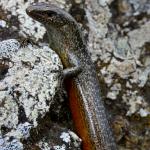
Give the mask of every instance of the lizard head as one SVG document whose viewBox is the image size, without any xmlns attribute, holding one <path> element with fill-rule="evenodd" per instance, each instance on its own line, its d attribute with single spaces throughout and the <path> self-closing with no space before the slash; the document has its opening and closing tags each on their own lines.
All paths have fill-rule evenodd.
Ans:
<svg viewBox="0 0 150 150">
<path fill-rule="evenodd" d="M 79 48 L 83 47 L 84 44 L 81 32 L 79 28 L 77 23 L 71 15 L 60 8 L 59 8 L 54 5 L 43 3 L 35 3 L 28 7 L 26 11 L 29 16 L 43 24 L 46 27 L 48 36 L 49 38 L 49 44 L 52 49 L 58 54 L 62 61 L 63 62 L 67 62 L 69 61 L 65 59 L 69 59 L 68 56 L 69 53 L 75 53 L 75 51 L 79 51 Z"/>
<path fill-rule="evenodd" d="M 66 12 L 59 8 L 54 5 L 45 3 L 44 2 L 40 2 L 38 3 L 34 3 L 26 9 L 27 14 L 34 19 L 40 22 L 45 25 L 51 25 L 55 26 L 60 27 L 68 23 L 68 21 L 69 19 L 70 22 L 74 22 L 74 19 Z"/>
</svg>

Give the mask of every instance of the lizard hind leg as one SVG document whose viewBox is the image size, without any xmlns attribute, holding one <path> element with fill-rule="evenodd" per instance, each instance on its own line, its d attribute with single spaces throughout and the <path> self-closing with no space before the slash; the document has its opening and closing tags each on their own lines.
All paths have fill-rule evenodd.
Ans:
<svg viewBox="0 0 150 150">
<path fill-rule="evenodd" d="M 60 85 L 60 91 L 58 92 L 60 92 L 59 96 L 62 97 L 63 94 L 65 97 L 68 97 L 65 86 L 64 82 L 66 82 L 64 81 L 68 79 L 72 79 L 72 78 L 77 76 L 77 75 L 81 73 L 82 69 L 81 67 L 73 67 L 65 69 L 64 69 L 62 73 L 63 75 L 62 74 L 62 79 Z"/>
</svg>

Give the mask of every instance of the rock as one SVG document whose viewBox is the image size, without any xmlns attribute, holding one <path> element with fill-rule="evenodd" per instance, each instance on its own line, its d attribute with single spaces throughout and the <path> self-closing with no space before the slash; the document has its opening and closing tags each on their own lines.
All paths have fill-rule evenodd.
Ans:
<svg viewBox="0 0 150 150">
<path fill-rule="evenodd" d="M 142 47 L 145 43 L 149 42 L 150 38 L 150 29 L 149 31 L 150 25 L 150 21 L 148 22 L 147 22 L 138 29 L 132 30 L 134 31 L 129 32 L 128 37 L 129 35 L 129 42 L 131 46 L 132 49 L 136 51 L 136 49 Z"/>
<path fill-rule="evenodd" d="M 81 144 L 81 139 L 73 132 L 64 128 L 63 128 L 56 126 L 51 128 L 53 128 L 53 130 L 57 130 L 58 132 L 58 133 L 54 135 L 52 131 L 52 130 L 43 138 L 36 144 L 43 150 L 50 150 L 52 149 L 57 150 L 61 150 L 72 149 L 81 150 L 80 146 Z M 57 141 L 53 141 L 53 143 L 52 145 L 52 140 L 49 139 L 53 139 L 51 138 L 55 139 L 54 138 L 58 139 Z M 54 137 L 55 136 L 57 137 Z"/>
<path fill-rule="evenodd" d="M 45 46 L 40 48 L 35 46 L 30 45 L 24 48 L 20 48 L 19 42 L 13 39 L 0 42 L 0 64 L 2 64 L 4 68 L 7 66 L 5 72 L 1 72 L 1 76 L 3 76 L 0 81 L 0 129 L 1 127 L 0 136 L 0 150 L 8 150 L 12 149 L 15 150 L 19 150 L 23 149 L 23 146 L 19 139 L 26 139 L 30 136 L 30 132 L 31 128 L 36 128 L 38 124 L 38 120 L 44 117 L 47 112 L 48 112 L 56 92 L 59 89 L 61 77 L 60 73 L 62 69 L 61 63 L 58 57 L 49 47 Z M 0 66 L 0 70 L 2 69 Z"/>
<path fill-rule="evenodd" d="M 87 0 L 83 1 L 79 0 L 68 1 L 64 0 L 49 0 L 49 2 L 53 3 L 71 13 L 73 8 L 76 10 L 72 14 L 77 20 L 84 31 L 88 48 L 91 54 L 92 59 L 97 65 L 97 69 L 101 85 L 101 89 L 105 104 L 108 108 L 110 118 L 112 118 L 119 114 L 124 118 L 128 120 L 129 126 L 132 128 L 124 130 L 125 129 L 120 128 L 122 133 L 118 133 L 118 142 L 121 148 L 119 149 L 149 149 L 150 144 L 148 142 L 150 138 L 149 127 L 145 122 L 149 122 L 150 120 L 149 116 L 150 112 L 149 94 L 150 86 L 149 76 L 150 72 L 150 55 L 149 51 L 150 45 L 149 23 L 150 5 L 149 0 Z M 34 21 L 26 15 L 25 11 L 26 7 L 34 0 L 23 1 L 5 0 L 0 0 L 1 9 L 2 9 L 0 17 L 1 18 L 0 25 L 0 39 L 8 38 L 17 36 L 30 37 L 35 40 L 43 39 L 44 43 L 46 40 L 45 35 L 45 30 L 41 25 Z M 60 136 L 63 132 L 68 133 L 68 131 L 56 129 L 61 132 L 56 137 L 58 138 L 51 137 L 51 142 L 40 139 L 42 145 L 46 145 L 51 146 L 53 141 L 57 141 L 56 138 L 59 142 L 54 142 L 55 148 L 63 149 L 69 145 L 64 145 Z M 8 69 L 13 66 L 13 62 L 9 62 L 6 58 L 4 62 L 0 60 L 0 81 L 4 80 Z M 11 104 L 13 107 L 10 111 L 17 113 L 19 111 L 24 112 L 23 108 L 17 109 L 19 108 L 16 102 L 13 102 L 10 95 L 6 101 L 6 102 L 10 101 L 6 108 L 9 108 Z M 29 132 L 24 133 L 21 127 L 16 126 L 16 129 L 11 133 L 21 132 L 19 136 L 26 138 Z M 33 123 L 25 122 L 21 123 L 21 126 L 28 128 L 32 128 L 37 122 L 33 119 Z M 10 127 L 19 119 L 12 115 L 13 121 L 9 123 Z M 20 74 L 28 68 L 28 63 L 24 63 L 25 69 L 19 72 Z M 2 89 L 1 93 L 1 97 L 5 97 L 6 93 Z M 133 142 L 135 137 L 137 138 L 138 144 Z M 0 145 L 5 142 L 3 138 L 0 141 Z M 18 143 L 19 140 L 14 139 L 13 143 Z M 50 135 L 54 135 L 56 130 L 54 130 Z M 3 126 L 3 135 L 6 129 Z M 46 0 L 38 0 L 39 2 L 43 1 L 46 2 Z M 28 115 L 31 120 L 32 120 L 30 113 Z M 33 116 L 38 116 L 36 112 Z M 138 115 L 138 120 L 134 118 Z M 42 99 L 43 95 L 38 96 Z M 8 122 L 6 118 L 6 125 Z M 10 52 L 6 54 L 12 54 Z M 0 89 L 4 87 L 0 86 Z"/>
</svg>

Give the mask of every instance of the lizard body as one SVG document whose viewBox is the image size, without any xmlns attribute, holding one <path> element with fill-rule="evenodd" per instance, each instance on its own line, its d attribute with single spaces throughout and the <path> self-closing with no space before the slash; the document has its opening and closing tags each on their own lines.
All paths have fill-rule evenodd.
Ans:
<svg viewBox="0 0 150 150">
<path fill-rule="evenodd" d="M 73 18 L 73 17 L 63 10 L 53 5 L 42 3 L 36 3 L 27 8 L 27 14 L 36 20 L 42 23 L 46 27 L 49 40 L 49 44 L 52 49 L 58 54 L 62 62 L 65 69 L 71 70 L 70 74 L 74 73 L 78 75 L 68 79 L 66 83 L 70 101 L 70 105 L 72 113 L 73 118 L 78 135 L 82 138 L 83 142 L 83 150 L 117 150 L 107 118 L 103 102 L 100 93 L 100 88 L 98 82 L 99 82 L 97 76 L 94 64 L 93 64 L 89 54 L 81 32 L 77 23 Z"/>
</svg>

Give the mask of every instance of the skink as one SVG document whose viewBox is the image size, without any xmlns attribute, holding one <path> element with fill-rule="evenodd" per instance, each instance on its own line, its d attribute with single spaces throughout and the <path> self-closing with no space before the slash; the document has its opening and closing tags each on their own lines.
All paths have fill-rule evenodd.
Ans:
<svg viewBox="0 0 150 150">
<path fill-rule="evenodd" d="M 67 80 L 66 83 L 69 99 L 71 109 L 73 118 L 78 135 L 82 138 L 83 142 L 82 149 L 85 150 L 117 150 L 117 148 L 113 137 L 112 132 L 107 119 L 106 113 L 102 99 L 100 93 L 100 88 L 94 64 L 93 64 L 89 54 L 81 32 L 77 23 L 73 18 L 73 17 L 63 10 L 53 5 L 44 3 L 35 3 L 28 7 L 26 11 L 29 16 L 38 21 L 42 23 L 46 28 L 49 40 L 49 45 L 59 56 L 61 60 L 64 67 L 64 74 L 72 77 Z"/>
</svg>

